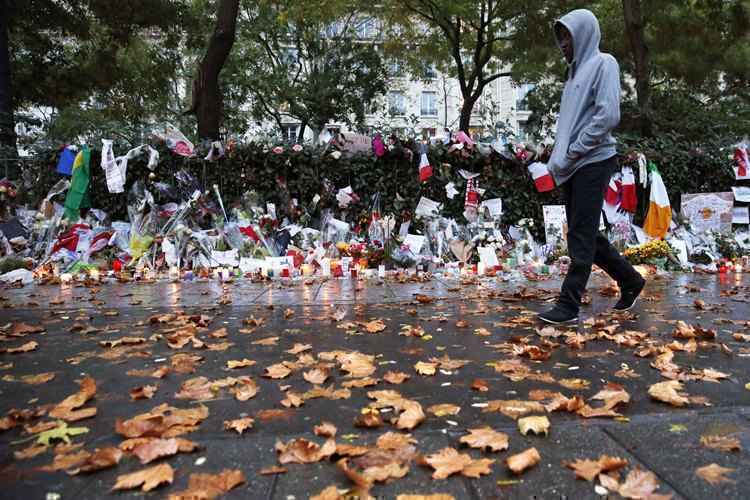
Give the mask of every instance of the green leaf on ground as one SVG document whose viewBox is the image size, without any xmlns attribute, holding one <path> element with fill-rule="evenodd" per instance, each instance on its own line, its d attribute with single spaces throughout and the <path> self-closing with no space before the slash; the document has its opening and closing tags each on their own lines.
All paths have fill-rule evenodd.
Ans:
<svg viewBox="0 0 750 500">
<path fill-rule="evenodd" d="M 58 426 L 57 427 L 40 433 L 37 439 L 37 443 L 42 445 L 49 446 L 51 440 L 61 440 L 66 443 L 70 443 L 70 436 L 80 435 L 88 432 L 90 430 L 86 427 L 68 427 L 67 422 L 61 421 L 57 421 Z"/>
</svg>

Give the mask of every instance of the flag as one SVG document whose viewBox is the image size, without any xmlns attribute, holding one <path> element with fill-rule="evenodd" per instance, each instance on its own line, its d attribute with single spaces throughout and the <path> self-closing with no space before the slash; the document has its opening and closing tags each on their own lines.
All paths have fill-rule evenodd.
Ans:
<svg viewBox="0 0 750 500">
<path fill-rule="evenodd" d="M 736 178 L 737 180 L 750 178 L 748 170 L 750 169 L 750 162 L 748 158 L 748 150 L 740 144 L 735 150 L 734 157 Z"/>
<path fill-rule="evenodd" d="M 649 209 L 643 227 L 645 233 L 654 238 L 662 238 L 667 234 L 671 221 L 671 207 L 666 188 L 659 172 L 654 164 L 650 162 L 649 167 L 651 174 L 651 188 Z"/>
<path fill-rule="evenodd" d="M 637 206 L 637 197 L 635 180 L 632 168 L 628 167 L 624 167 L 622 171 L 622 184 L 621 188 L 622 192 L 621 201 L 621 207 L 628 212 L 635 213 Z"/>
<path fill-rule="evenodd" d="M 433 171 L 428 159 L 427 154 L 423 152 L 420 157 L 419 172 L 419 178 L 420 182 L 425 182 L 428 178 L 432 176 Z"/>
<path fill-rule="evenodd" d="M 80 209 L 85 208 L 89 208 L 91 205 L 88 194 L 88 190 L 90 179 L 90 150 L 85 144 L 82 149 L 77 155 L 73 164 L 71 185 L 65 200 L 65 218 L 74 222 L 78 220 L 80 216 Z"/>
<path fill-rule="evenodd" d="M 528 168 L 531 175 L 539 192 L 545 192 L 553 190 L 555 186 L 554 181 L 548 169 L 546 164 L 539 162 L 531 163 Z"/>
<path fill-rule="evenodd" d="M 616 206 L 620 204 L 621 186 L 621 182 L 618 178 L 618 174 L 614 174 L 610 180 L 607 190 L 605 194 L 605 202 L 610 205 Z"/>
</svg>

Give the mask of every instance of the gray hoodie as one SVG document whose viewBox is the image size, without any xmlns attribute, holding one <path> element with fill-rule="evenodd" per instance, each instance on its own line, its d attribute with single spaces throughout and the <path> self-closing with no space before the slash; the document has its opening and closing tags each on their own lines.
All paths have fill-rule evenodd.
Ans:
<svg viewBox="0 0 750 500">
<path fill-rule="evenodd" d="M 567 181 L 581 167 L 610 158 L 616 154 L 615 140 L 611 133 L 620 121 L 620 80 L 619 65 L 613 56 L 599 51 L 601 36 L 598 20 L 590 10 L 579 9 L 570 12 L 556 22 L 568 28 L 572 36 L 573 44 L 573 60 L 568 67 L 557 124 L 555 146 L 548 167 L 558 185 Z"/>
</svg>

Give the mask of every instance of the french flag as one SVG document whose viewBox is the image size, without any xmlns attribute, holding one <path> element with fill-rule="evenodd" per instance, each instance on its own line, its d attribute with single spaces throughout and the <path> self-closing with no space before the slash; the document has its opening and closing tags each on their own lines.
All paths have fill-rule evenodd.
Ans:
<svg viewBox="0 0 750 500">
<path fill-rule="evenodd" d="M 536 162 L 528 166 L 528 169 L 535 183 L 536 188 L 538 192 L 547 192 L 553 190 L 555 186 L 554 180 L 548 169 L 546 164 L 540 162 Z"/>
<path fill-rule="evenodd" d="M 427 154 L 423 152 L 420 157 L 419 172 L 419 178 L 420 182 L 425 182 L 428 178 L 432 176 L 433 172 L 432 168 L 428 159 Z"/>
</svg>

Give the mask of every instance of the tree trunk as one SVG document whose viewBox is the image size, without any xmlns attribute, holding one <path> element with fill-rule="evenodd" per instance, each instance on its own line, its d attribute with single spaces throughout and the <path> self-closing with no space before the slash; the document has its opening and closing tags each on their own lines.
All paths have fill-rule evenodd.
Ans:
<svg viewBox="0 0 750 500">
<path fill-rule="evenodd" d="M 14 127 L 14 110 L 13 101 L 11 93 L 11 76 L 8 31 L 9 27 L 8 18 L 10 13 L 9 4 L 9 0 L 0 0 L 0 157 L 17 157 L 16 138 Z"/>
<path fill-rule="evenodd" d="M 203 59 L 199 65 L 196 77 L 193 82 L 193 90 L 192 105 L 188 113 L 193 113 L 197 115 L 198 123 L 198 134 L 200 139 L 215 140 L 219 138 L 219 132 L 223 109 L 223 98 L 218 78 L 222 68 L 230 53 L 235 40 L 239 0 L 220 0 L 217 9 L 217 17 L 216 26 Z"/>
<path fill-rule="evenodd" d="M 459 129 L 469 134 L 469 130 L 472 112 L 475 104 L 478 98 L 473 96 L 466 97 L 465 95 L 463 104 L 460 112 Z M 481 92 L 476 92 L 481 96 Z"/>
<path fill-rule="evenodd" d="M 650 95 L 650 61 L 649 50 L 645 38 L 645 21 L 643 17 L 640 0 L 622 0 L 625 26 L 635 66 L 635 72 L 637 99 L 639 112 L 639 121 L 641 133 L 646 136 L 652 136 L 652 125 Z"/>
</svg>

